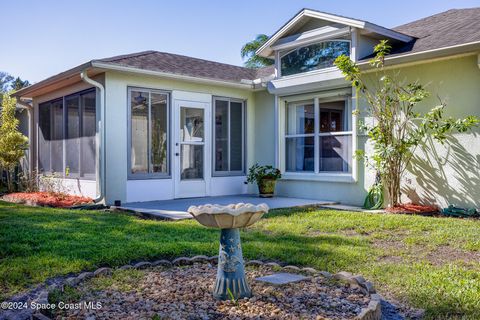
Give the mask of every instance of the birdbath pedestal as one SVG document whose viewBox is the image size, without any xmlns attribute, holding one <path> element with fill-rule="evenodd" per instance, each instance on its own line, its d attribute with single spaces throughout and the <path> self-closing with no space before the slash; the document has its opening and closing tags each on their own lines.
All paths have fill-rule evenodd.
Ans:
<svg viewBox="0 0 480 320">
<path fill-rule="evenodd" d="M 261 204 L 257 205 L 240 203 L 225 206 L 208 204 L 199 206 L 191 206 L 188 211 L 199 223 L 207 227 L 216 228 L 221 229 L 219 253 L 218 260 L 217 275 L 213 293 L 214 297 L 220 300 L 227 300 L 233 298 L 237 299 L 247 297 L 251 297 L 252 293 L 245 276 L 244 263 L 241 244 L 239 228 L 247 227 L 258 221 L 269 209 L 266 204 Z"/>
</svg>

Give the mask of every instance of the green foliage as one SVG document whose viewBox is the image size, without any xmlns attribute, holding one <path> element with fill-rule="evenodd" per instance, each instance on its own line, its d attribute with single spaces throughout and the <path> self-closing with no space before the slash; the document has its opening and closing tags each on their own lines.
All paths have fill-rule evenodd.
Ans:
<svg viewBox="0 0 480 320">
<path fill-rule="evenodd" d="M 260 183 L 262 179 L 270 179 L 277 180 L 281 178 L 281 173 L 279 169 L 277 169 L 270 165 L 259 166 L 257 162 L 256 164 L 255 164 L 249 168 L 249 171 L 247 177 L 247 182 L 250 183 L 255 183 L 259 184 Z"/>
<path fill-rule="evenodd" d="M 256 51 L 270 38 L 264 34 L 260 34 L 253 40 L 245 44 L 241 49 L 241 57 L 245 60 L 244 65 L 249 68 L 259 68 L 271 65 L 273 66 L 274 60 L 256 55 Z"/>
<path fill-rule="evenodd" d="M 417 147 L 431 137 L 442 144 L 452 132 L 466 132 L 480 123 L 480 119 L 474 116 L 469 116 L 463 119 L 447 118 L 443 115 L 446 105 L 443 101 L 424 114 L 417 112 L 416 107 L 431 95 L 419 82 L 405 83 L 398 79 L 398 73 L 389 72 L 384 69 L 385 63 L 385 56 L 389 54 L 391 47 L 386 40 L 382 40 L 374 49 L 375 57 L 368 62 L 376 71 L 376 82 L 367 87 L 366 77 L 360 70 L 359 66 L 347 56 L 341 56 L 336 59 L 335 64 L 343 73 L 345 77 L 357 91 L 357 96 L 362 96 L 367 102 L 368 106 L 367 111 L 368 115 L 374 119 L 374 124 L 362 124 L 361 129 L 365 131 L 370 139 L 374 144 L 374 151 L 372 155 L 365 157 L 368 163 L 376 169 L 387 192 L 390 206 L 396 206 L 400 201 L 401 179 L 404 172 L 408 166 Z"/>
<path fill-rule="evenodd" d="M 19 77 L 16 77 L 11 83 L 12 90 L 13 90 L 17 91 L 30 85 L 29 81 L 27 80 L 23 80 Z"/>
<path fill-rule="evenodd" d="M 7 172 L 7 185 L 8 191 L 13 191 L 14 188 L 13 183 L 13 176 L 15 168 L 23 156 L 28 146 L 28 139 L 18 131 L 19 120 L 15 117 L 16 103 L 16 99 L 11 97 L 9 94 L 3 94 L 0 122 L 0 164 Z"/>
</svg>

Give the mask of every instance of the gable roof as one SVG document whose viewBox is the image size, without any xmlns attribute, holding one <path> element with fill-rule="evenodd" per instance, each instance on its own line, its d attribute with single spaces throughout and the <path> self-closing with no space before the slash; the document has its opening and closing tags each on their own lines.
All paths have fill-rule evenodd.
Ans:
<svg viewBox="0 0 480 320">
<path fill-rule="evenodd" d="M 408 42 L 414 39 L 410 36 L 402 33 L 401 32 L 386 28 L 370 22 L 334 14 L 327 13 L 322 11 L 305 8 L 301 10 L 292 18 L 275 32 L 264 45 L 257 50 L 257 54 L 264 57 L 270 57 L 272 54 L 271 46 L 295 27 L 302 20 L 309 17 L 341 24 L 352 27 L 365 30 L 374 33 L 376 33 L 389 38 L 404 42 Z"/>
<path fill-rule="evenodd" d="M 257 70 L 253 69 L 206 60 L 175 54 L 150 50 L 133 54 L 123 55 L 94 60 L 92 61 L 93 65 L 99 66 L 101 64 L 114 65 L 131 68 L 195 77 L 220 80 L 239 83 L 245 80 L 255 80 L 257 75 Z"/>
<path fill-rule="evenodd" d="M 185 56 L 169 53 L 150 50 L 131 54 L 122 55 L 99 59 L 95 59 L 46 79 L 15 92 L 14 96 L 18 97 L 22 97 L 28 94 L 32 95 L 36 90 L 48 85 L 72 78 L 79 80 L 78 74 L 86 69 L 93 68 L 102 72 L 106 70 L 113 70 L 137 73 L 145 73 L 153 75 L 162 76 L 190 81 L 205 82 L 216 84 L 246 88 L 254 88 L 254 85 L 270 79 L 274 72 L 274 67 L 270 66 L 258 69 L 254 69 Z"/>
<path fill-rule="evenodd" d="M 416 38 L 404 46 L 398 47 L 393 49 L 390 55 L 406 53 L 413 53 L 438 49 L 476 42 L 480 42 L 480 8 L 471 8 L 467 9 L 453 9 L 393 28 L 393 30 L 409 35 Z"/>
</svg>

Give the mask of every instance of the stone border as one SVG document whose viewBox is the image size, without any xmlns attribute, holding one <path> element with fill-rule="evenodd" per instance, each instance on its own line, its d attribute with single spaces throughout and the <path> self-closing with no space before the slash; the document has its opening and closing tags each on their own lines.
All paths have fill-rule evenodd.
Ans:
<svg viewBox="0 0 480 320">
<path fill-rule="evenodd" d="M 259 260 L 250 260 L 244 263 L 247 266 L 259 266 L 263 265 L 284 270 L 284 271 L 303 272 L 313 275 L 320 275 L 328 279 L 333 279 L 345 282 L 362 290 L 364 294 L 369 295 L 371 299 L 367 307 L 363 308 L 359 314 L 355 319 L 360 320 L 381 320 L 382 315 L 381 304 L 382 297 L 377 293 L 372 282 L 366 280 L 360 275 L 355 275 L 344 271 L 333 274 L 326 271 L 319 271 L 310 267 L 299 267 L 291 265 L 282 266 L 275 262 L 266 262 Z M 192 265 L 194 263 L 210 263 L 214 264 L 218 261 L 218 256 L 209 257 L 204 255 L 199 255 L 192 257 L 179 257 L 171 261 L 163 259 L 151 262 L 147 261 L 143 261 L 133 264 L 127 264 L 117 268 L 119 270 L 135 269 L 139 270 L 159 266 L 167 266 L 165 267 Z M 91 278 L 112 274 L 113 268 L 102 267 L 92 272 L 84 272 L 75 277 L 66 278 L 62 283 L 50 286 L 40 292 L 37 298 L 33 302 L 40 303 L 48 303 L 49 294 L 54 290 L 67 285 L 74 287 L 78 285 L 82 282 Z M 30 315 L 25 319 L 31 318 L 38 320 L 52 320 L 48 317 L 40 312 Z"/>
</svg>

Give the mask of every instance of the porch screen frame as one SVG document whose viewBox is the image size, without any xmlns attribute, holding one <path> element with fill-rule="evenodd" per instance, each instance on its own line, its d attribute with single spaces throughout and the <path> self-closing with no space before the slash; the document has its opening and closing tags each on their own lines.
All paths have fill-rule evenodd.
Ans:
<svg viewBox="0 0 480 320">
<path fill-rule="evenodd" d="M 129 86 L 127 88 L 127 180 L 138 180 L 161 179 L 172 179 L 172 154 L 171 150 L 172 126 L 172 98 L 171 100 L 172 92 L 167 90 L 141 87 Z M 148 161 L 147 166 L 147 173 L 132 173 L 132 115 L 131 104 L 132 92 L 137 91 L 148 93 L 149 101 L 148 106 L 148 110 L 147 157 Z M 150 170 L 153 166 L 151 157 L 152 153 L 151 130 L 152 130 L 151 115 L 151 94 L 157 94 L 166 95 L 167 99 L 166 118 L 167 116 L 167 128 L 166 132 L 167 136 L 166 140 L 167 144 L 166 150 L 167 172 L 165 173 L 157 173 Z"/>
<path fill-rule="evenodd" d="M 211 147 L 212 151 L 211 153 L 212 159 L 211 163 L 212 169 L 212 177 L 244 176 L 246 175 L 246 156 L 247 150 L 246 146 L 247 118 L 247 101 L 243 99 L 233 98 L 228 97 L 214 96 L 212 106 L 212 140 Z M 216 120 L 215 122 L 216 101 L 224 101 L 228 102 L 228 114 L 227 118 L 228 122 L 228 153 L 227 151 L 228 159 L 227 164 L 229 170 L 221 171 L 216 170 Z M 230 152 L 231 140 L 230 134 L 231 124 L 230 126 L 231 120 L 230 116 L 231 104 L 233 102 L 242 104 L 242 160 L 241 158 L 242 170 L 230 170 L 231 162 L 231 156 Z"/>
<path fill-rule="evenodd" d="M 98 109 L 97 92 L 97 88 L 90 88 L 38 103 L 38 109 L 36 125 L 36 136 L 35 140 L 36 144 L 35 157 L 35 166 L 38 174 L 45 175 L 55 174 L 55 177 L 63 179 L 73 179 L 83 181 L 92 181 L 96 180 L 96 173 L 89 173 L 82 175 L 81 171 L 83 167 L 82 161 L 81 143 L 79 139 L 79 149 L 78 160 L 79 172 L 66 174 L 67 168 L 67 151 L 68 129 L 68 109 L 66 103 L 67 98 L 77 97 L 79 102 L 78 109 L 80 136 L 77 138 L 81 139 L 83 132 L 83 116 L 84 106 L 81 97 L 84 95 L 91 93 L 95 93 L 95 135 L 98 135 L 97 128 L 98 119 L 97 114 Z M 50 109 L 49 113 L 50 123 L 50 139 L 52 139 L 53 132 L 52 129 L 53 120 L 52 105 L 61 101 L 62 105 L 62 157 L 61 161 L 62 165 L 62 172 L 52 170 L 52 146 L 49 142 L 49 162 L 50 166 L 49 170 L 44 170 L 40 172 L 40 129 L 40 108 L 45 107 L 47 104 Z M 96 166 L 96 159 L 99 155 L 95 153 L 95 171 L 99 169 Z M 95 152 L 97 152 L 98 147 L 95 147 Z M 96 138 L 94 139 L 95 143 L 97 143 Z"/>
</svg>

